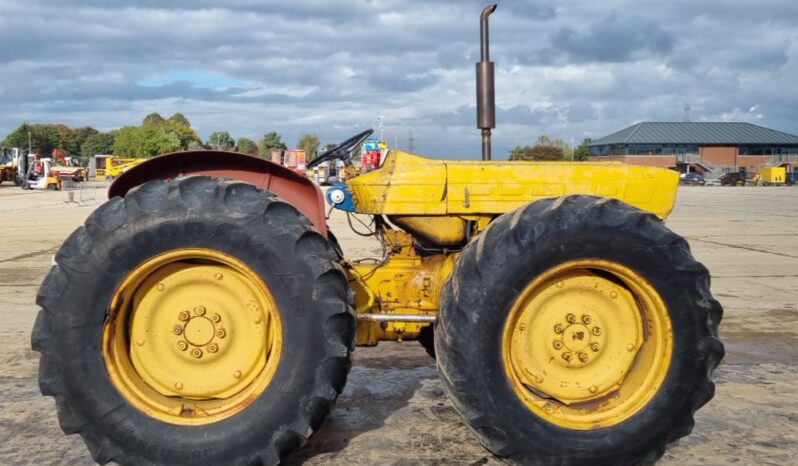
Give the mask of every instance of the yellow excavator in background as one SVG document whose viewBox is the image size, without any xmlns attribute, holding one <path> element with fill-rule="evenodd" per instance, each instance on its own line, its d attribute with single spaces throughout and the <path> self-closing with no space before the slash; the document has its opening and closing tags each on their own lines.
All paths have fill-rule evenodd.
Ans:
<svg viewBox="0 0 798 466">
<path fill-rule="evenodd" d="M 146 158 L 132 158 L 112 157 L 106 160 L 105 176 L 107 180 L 113 180 L 130 169 L 146 161 Z"/>
</svg>

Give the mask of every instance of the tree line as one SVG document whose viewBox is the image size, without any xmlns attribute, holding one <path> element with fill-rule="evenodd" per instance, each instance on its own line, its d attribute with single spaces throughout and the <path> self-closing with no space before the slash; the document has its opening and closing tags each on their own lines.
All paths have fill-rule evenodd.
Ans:
<svg viewBox="0 0 798 466">
<path fill-rule="evenodd" d="M 86 158 L 100 154 L 124 157 L 148 157 L 176 151 L 208 149 L 227 151 L 235 151 L 269 158 L 273 149 L 287 149 L 287 145 L 283 142 L 278 132 L 268 132 L 257 143 L 251 139 L 243 137 L 234 140 L 228 131 L 213 131 L 207 141 L 203 142 L 184 115 L 178 112 L 167 119 L 155 112 L 147 115 L 139 126 L 126 126 L 107 132 L 101 132 L 89 126 L 74 128 L 70 128 L 62 124 L 34 124 L 24 123 L 7 135 L 1 145 L 8 147 L 18 147 L 26 149 L 30 146 L 31 152 L 49 156 L 55 148 L 64 150 L 70 155 Z M 317 155 L 320 141 L 316 134 L 305 134 L 298 140 L 297 147 L 305 151 L 307 160 L 312 160 Z"/>
<path fill-rule="evenodd" d="M 510 151 L 509 160 L 561 161 L 562 160 L 585 161 L 589 159 L 589 144 L 593 141 L 589 138 L 584 138 L 580 145 L 572 148 L 566 142 L 561 139 L 551 139 L 547 134 L 541 134 L 533 145 L 521 146 L 517 146 Z"/>
<path fill-rule="evenodd" d="M 107 132 L 101 132 L 89 126 L 74 128 L 61 124 L 34 124 L 24 123 L 7 135 L 1 145 L 9 147 L 31 148 L 32 152 L 49 156 L 55 148 L 62 149 L 71 155 L 86 158 L 100 154 L 128 157 L 147 157 L 184 150 L 211 149 L 225 151 L 233 151 L 270 158 L 272 150 L 284 150 L 288 148 L 278 132 L 268 132 L 257 142 L 245 137 L 234 139 L 228 131 L 214 131 L 204 143 L 184 115 L 178 112 L 166 119 L 157 113 L 149 113 L 139 126 L 126 126 Z M 585 138 L 579 146 L 572 148 L 561 139 L 553 139 L 542 133 L 532 145 L 516 146 L 509 154 L 509 160 L 568 160 L 583 161 L 588 159 L 590 138 Z M 316 134 L 303 134 L 295 146 L 305 152 L 307 161 L 313 160 L 318 154 L 320 139 Z"/>
</svg>

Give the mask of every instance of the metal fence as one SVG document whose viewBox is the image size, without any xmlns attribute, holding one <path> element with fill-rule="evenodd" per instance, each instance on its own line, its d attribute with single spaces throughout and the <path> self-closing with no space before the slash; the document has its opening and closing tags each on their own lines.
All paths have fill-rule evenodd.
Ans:
<svg viewBox="0 0 798 466">
<path fill-rule="evenodd" d="M 68 205 L 78 205 L 97 204 L 103 201 L 108 187 L 106 183 L 97 182 L 93 181 L 79 182 L 68 180 L 63 180 L 61 185 L 62 195 L 62 201 Z"/>
</svg>

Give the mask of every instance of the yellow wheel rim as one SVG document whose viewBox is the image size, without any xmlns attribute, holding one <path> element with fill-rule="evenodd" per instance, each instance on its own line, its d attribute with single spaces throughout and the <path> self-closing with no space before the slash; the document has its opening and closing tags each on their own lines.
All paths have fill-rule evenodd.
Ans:
<svg viewBox="0 0 798 466">
<path fill-rule="evenodd" d="M 217 251 L 206 249 L 178 249 L 152 258 L 135 268 L 114 293 L 103 329 L 103 357 L 112 383 L 127 401 L 150 416 L 167 423 L 182 425 L 199 425 L 212 423 L 232 416 L 250 404 L 265 390 L 275 373 L 282 349 L 282 326 L 276 304 L 268 288 L 254 271 L 237 259 Z"/>
<path fill-rule="evenodd" d="M 670 365 L 673 346 L 672 328 L 667 308 L 656 290 L 642 277 L 621 264 L 599 259 L 570 261 L 547 271 L 528 285 L 514 303 L 503 333 L 502 352 L 505 369 L 515 392 L 528 408 L 546 421 L 565 428 L 580 430 L 590 430 L 616 425 L 642 410 L 661 387 Z"/>
</svg>

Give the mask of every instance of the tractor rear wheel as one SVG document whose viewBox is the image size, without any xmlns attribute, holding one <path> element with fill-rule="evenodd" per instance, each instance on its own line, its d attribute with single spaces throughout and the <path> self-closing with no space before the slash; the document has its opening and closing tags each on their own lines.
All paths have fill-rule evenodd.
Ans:
<svg viewBox="0 0 798 466">
<path fill-rule="evenodd" d="M 345 384 L 354 342 L 354 317 L 349 303 L 346 277 L 328 241 L 293 206 L 247 183 L 197 176 L 168 181 L 151 181 L 103 205 L 65 241 L 36 298 L 41 308 L 32 335 L 32 347 L 41 353 L 39 382 L 42 394 L 56 398 L 60 426 L 67 434 L 80 433 L 97 463 L 115 462 L 123 465 L 194 464 L 272 465 L 304 443 L 321 422 Z"/>
<path fill-rule="evenodd" d="M 512 463 L 544 465 L 633 465 L 653 462 L 663 454 L 666 444 L 690 433 L 695 411 L 712 398 L 715 389 L 710 375 L 725 353 L 716 333 L 723 309 L 710 295 L 708 270 L 693 259 L 686 241 L 666 228 L 657 217 L 616 200 L 583 195 L 538 201 L 498 218 L 460 255 L 451 279 L 444 285 L 439 318 L 434 331 L 437 361 L 445 391 L 485 447 Z"/>
</svg>

